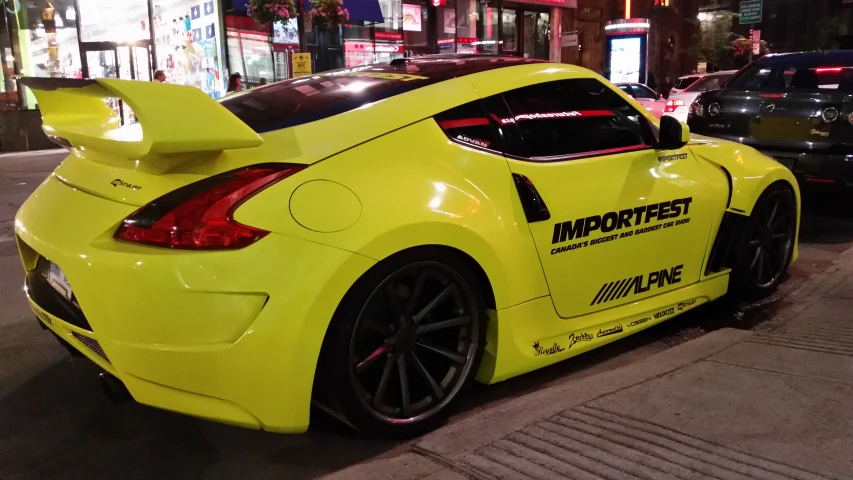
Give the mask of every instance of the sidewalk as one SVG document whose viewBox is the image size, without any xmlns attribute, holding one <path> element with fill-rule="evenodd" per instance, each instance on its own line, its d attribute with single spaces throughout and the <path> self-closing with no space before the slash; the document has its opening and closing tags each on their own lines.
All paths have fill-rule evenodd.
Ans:
<svg viewBox="0 0 853 480">
<path fill-rule="evenodd" d="M 544 389 L 497 406 L 426 435 L 414 443 L 410 451 L 396 457 L 357 465 L 330 475 L 327 479 L 459 480 L 468 478 L 529 479 L 734 479 L 788 479 L 853 478 L 853 248 L 841 255 L 827 271 L 814 275 L 786 298 L 788 305 L 755 332 L 735 329 L 719 330 L 623 368 Z"/>
</svg>

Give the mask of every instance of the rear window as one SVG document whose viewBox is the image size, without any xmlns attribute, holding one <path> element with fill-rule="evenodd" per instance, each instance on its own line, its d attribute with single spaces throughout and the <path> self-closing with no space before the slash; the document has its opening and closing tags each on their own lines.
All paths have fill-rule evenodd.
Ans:
<svg viewBox="0 0 853 480">
<path fill-rule="evenodd" d="M 695 82 L 701 77 L 697 76 L 690 76 L 688 77 L 683 77 L 678 79 L 675 84 L 674 88 L 679 89 L 684 89 L 691 85 Z"/>
<path fill-rule="evenodd" d="M 534 62 L 535 60 L 511 57 L 456 56 L 443 58 L 411 59 L 398 65 L 380 64 L 325 72 L 321 74 L 288 80 L 257 88 L 250 91 L 223 98 L 220 103 L 258 133 L 266 132 L 300 125 L 350 111 L 369 104 L 422 87 L 457 77 L 501 67 Z"/>
<path fill-rule="evenodd" d="M 853 57 L 847 58 L 840 62 L 841 57 L 805 56 L 787 55 L 753 63 L 737 74 L 729 83 L 727 87 L 745 90 L 772 91 L 811 91 L 838 90 L 848 92 L 853 92 Z"/>
<path fill-rule="evenodd" d="M 694 92 L 702 92 L 720 89 L 734 74 L 725 74 L 723 75 L 717 75 L 707 76 L 699 80 L 688 88 L 687 91 Z"/>
</svg>

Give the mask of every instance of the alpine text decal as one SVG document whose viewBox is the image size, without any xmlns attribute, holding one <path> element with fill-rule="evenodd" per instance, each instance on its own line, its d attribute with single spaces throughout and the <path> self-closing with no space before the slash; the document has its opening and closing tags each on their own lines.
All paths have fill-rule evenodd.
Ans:
<svg viewBox="0 0 853 480">
<path fill-rule="evenodd" d="M 692 197 L 686 197 L 617 211 L 613 211 L 600 215 L 579 218 L 572 221 L 554 223 L 552 238 L 553 245 L 587 237 L 597 231 L 604 233 L 621 232 L 598 238 L 580 241 L 557 247 L 551 249 L 551 255 L 573 250 L 628 237 L 688 223 L 690 219 L 685 218 L 658 224 L 642 227 L 654 220 L 674 219 L 688 215 Z M 627 230 L 633 227 L 639 227 L 632 230 Z"/>
<path fill-rule="evenodd" d="M 654 288 L 661 288 L 666 285 L 673 285 L 681 282 L 683 264 L 667 269 L 650 272 L 646 275 L 639 275 L 607 283 L 602 286 L 589 305 L 595 305 L 626 297 L 630 294 L 637 294 L 646 292 Z"/>
</svg>

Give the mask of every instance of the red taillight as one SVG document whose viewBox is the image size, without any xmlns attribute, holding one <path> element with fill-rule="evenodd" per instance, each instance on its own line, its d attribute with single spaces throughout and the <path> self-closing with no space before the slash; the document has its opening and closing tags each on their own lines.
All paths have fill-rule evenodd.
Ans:
<svg viewBox="0 0 853 480">
<path fill-rule="evenodd" d="M 679 99 L 673 100 L 668 100 L 665 105 L 665 110 L 664 108 L 665 113 L 671 113 L 676 111 L 677 107 L 686 105 L 684 101 Z"/>
<path fill-rule="evenodd" d="M 842 71 L 844 67 L 826 67 L 824 68 L 816 68 L 815 71 L 817 73 L 838 73 Z"/>
<path fill-rule="evenodd" d="M 155 200 L 128 217 L 116 231 L 114 238 L 130 242 L 175 249 L 236 249 L 245 247 L 264 237 L 268 231 L 244 225 L 234 220 L 234 211 L 247 200 L 270 185 L 303 169 L 304 165 L 282 164 L 268 164 L 247 167 L 217 175 L 183 187 Z"/>
</svg>

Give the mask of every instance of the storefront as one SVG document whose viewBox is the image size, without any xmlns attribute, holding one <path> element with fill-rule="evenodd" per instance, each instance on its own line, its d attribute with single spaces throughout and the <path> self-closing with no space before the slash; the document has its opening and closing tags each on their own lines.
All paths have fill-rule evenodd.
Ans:
<svg viewBox="0 0 853 480">
<path fill-rule="evenodd" d="M 213 97 L 224 95 L 225 85 L 222 55 L 221 15 L 218 0 L 37 0 L 33 1 L 2 0 L 5 11 L 5 36 L 0 43 L 4 48 L 4 90 L 17 90 L 11 77 L 15 75 L 45 77 L 84 78 L 99 78 L 103 77 L 151 81 L 155 70 L 164 70 L 167 82 L 197 87 Z M 17 100 L 21 108 L 33 108 L 34 99 L 29 92 Z"/>
<path fill-rule="evenodd" d="M 342 52 L 343 56 L 342 66 L 350 67 L 389 60 L 400 57 L 436 53 L 481 53 L 509 55 L 530 58 L 549 59 L 552 43 L 552 15 L 563 8 L 576 8 L 576 0 L 534 0 L 514 2 L 499 0 L 384 0 L 379 0 L 383 21 L 372 24 L 364 22 L 344 27 Z"/>
</svg>

